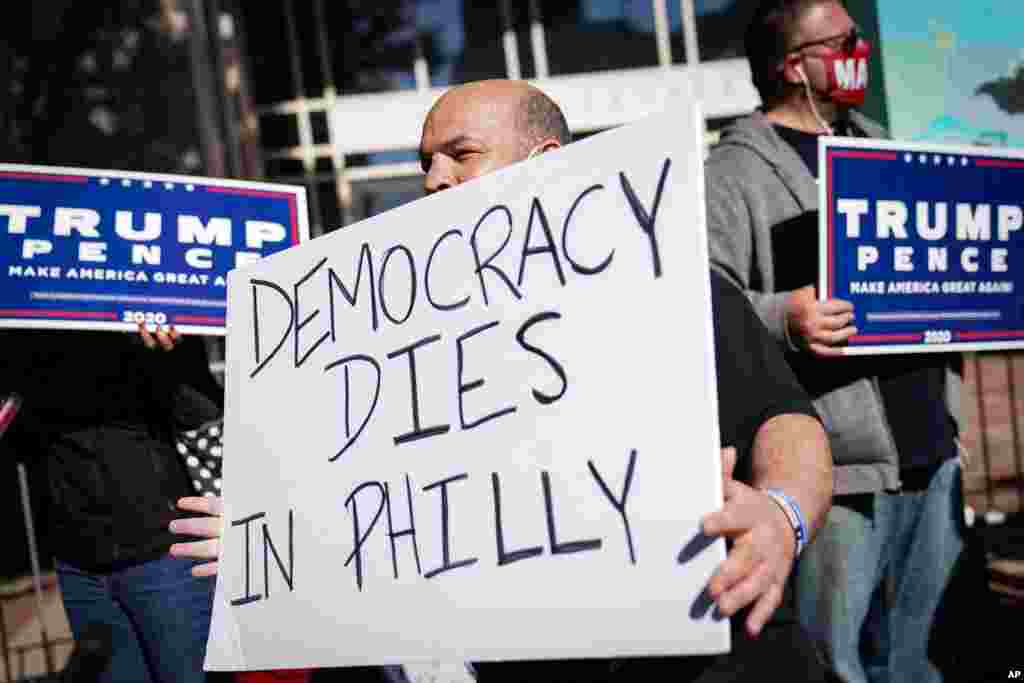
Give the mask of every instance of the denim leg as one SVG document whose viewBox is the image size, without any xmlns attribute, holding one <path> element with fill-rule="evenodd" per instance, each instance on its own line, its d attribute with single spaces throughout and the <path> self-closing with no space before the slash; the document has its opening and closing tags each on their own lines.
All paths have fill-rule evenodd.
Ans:
<svg viewBox="0 0 1024 683">
<path fill-rule="evenodd" d="M 57 561 L 57 572 L 63 603 L 73 635 L 76 639 L 81 639 L 83 632 L 90 624 L 99 623 L 107 624 L 111 629 L 112 656 L 108 667 L 97 683 L 116 683 L 122 681 L 137 681 L 141 683 L 151 683 L 146 662 L 134 627 L 128 615 L 112 596 L 109 575 L 87 573 L 63 562 Z"/>
<path fill-rule="evenodd" d="M 155 683 L 202 683 L 205 679 L 203 664 L 211 619 L 214 582 L 212 577 L 196 578 L 189 573 L 195 561 L 165 557 L 117 572 L 112 578 L 115 595 L 136 626 Z"/>
<path fill-rule="evenodd" d="M 889 672 L 892 681 L 912 681 L 923 683 L 939 683 L 942 679 L 940 672 L 928 659 L 927 646 L 936 611 L 963 548 L 962 523 L 963 512 L 960 463 L 954 458 L 945 463 L 934 475 L 926 491 L 901 494 L 899 542 L 893 546 L 892 565 L 893 589 L 889 620 L 891 639 Z"/>
<path fill-rule="evenodd" d="M 888 538 L 888 511 L 883 496 L 863 495 L 837 498 L 816 538 L 803 552 L 798 562 L 796 600 L 799 620 L 822 652 L 828 666 L 846 683 L 866 683 L 868 679 L 861 659 L 859 646 L 861 633 L 873 595 L 881 577 Z"/>
</svg>

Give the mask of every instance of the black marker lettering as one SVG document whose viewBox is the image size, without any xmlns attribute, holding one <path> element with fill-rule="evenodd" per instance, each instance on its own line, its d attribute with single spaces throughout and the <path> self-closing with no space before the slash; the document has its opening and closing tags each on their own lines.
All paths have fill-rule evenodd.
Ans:
<svg viewBox="0 0 1024 683">
<path fill-rule="evenodd" d="M 499 325 L 499 321 L 493 321 L 473 329 L 457 338 L 457 366 L 458 400 L 460 423 L 463 430 L 469 430 L 477 427 L 491 420 L 516 412 L 517 406 L 510 406 L 494 412 L 469 423 L 465 419 L 463 398 L 464 394 L 481 387 L 485 384 L 485 380 L 481 378 L 465 384 L 463 380 L 464 360 L 464 342 L 474 336 Z"/>
<path fill-rule="evenodd" d="M 405 536 L 410 536 L 418 575 L 422 575 L 413 511 L 410 476 L 405 474 L 409 519 L 409 527 L 396 532 L 393 526 L 393 520 L 391 508 L 391 498 L 388 483 L 384 482 L 384 492 L 387 515 L 388 531 L 391 547 L 394 578 L 398 579 L 399 575 L 398 571 L 396 539 Z"/>
<path fill-rule="evenodd" d="M 636 555 L 629 520 L 626 511 L 626 504 L 634 472 L 637 453 L 635 449 L 631 451 L 624 480 L 622 495 L 620 499 L 616 499 L 595 466 L 592 460 L 588 460 L 589 469 L 605 495 L 621 516 L 624 526 L 631 563 L 636 565 Z"/>
<path fill-rule="evenodd" d="M 623 191 L 629 203 L 641 229 L 645 232 L 650 242 L 654 274 L 655 278 L 661 277 L 661 262 L 659 248 L 655 230 L 657 214 L 667 177 L 671 164 L 671 159 L 666 159 L 663 165 L 651 210 L 649 215 L 625 174 L 620 172 L 619 176 Z"/>
<path fill-rule="evenodd" d="M 612 261 L 615 252 L 614 248 L 602 263 L 595 267 L 588 267 L 581 264 L 574 260 L 569 252 L 568 243 L 569 228 L 575 211 L 582 200 L 589 194 L 597 190 L 603 190 L 604 186 L 600 184 L 596 184 L 583 191 L 576 199 L 572 205 L 564 221 L 562 235 L 562 251 L 565 258 L 576 273 L 587 275 L 595 275 L 600 273 L 606 269 Z"/>
<path fill-rule="evenodd" d="M 460 301 L 449 304 L 442 304 L 435 301 L 432 295 L 430 273 L 436 251 L 443 241 L 449 237 L 456 235 L 463 238 L 461 231 L 453 229 L 446 232 L 439 237 L 434 244 L 429 254 L 425 270 L 424 280 L 426 297 L 431 305 L 437 310 L 445 311 L 454 310 L 461 308 L 468 304 L 471 298 L 468 295 Z"/>
<path fill-rule="evenodd" d="M 411 388 L 411 396 L 413 431 L 394 437 L 395 446 L 447 433 L 450 429 L 450 425 L 441 425 L 425 428 L 421 427 L 419 397 L 415 355 L 415 351 L 419 348 L 433 343 L 440 340 L 442 336 L 438 334 L 417 341 L 410 345 L 389 353 L 387 357 L 392 359 L 407 353 Z"/>
<path fill-rule="evenodd" d="M 262 523 L 263 543 L 263 549 L 264 589 L 266 598 L 270 598 L 269 583 L 269 556 L 268 549 L 272 553 L 282 576 L 290 591 L 294 591 L 294 520 L 293 511 L 289 509 L 288 518 L 288 567 L 287 571 L 270 537 L 267 524 Z"/>
<path fill-rule="evenodd" d="M 547 471 L 542 471 L 541 475 L 545 504 L 549 542 L 552 555 L 568 554 L 599 549 L 602 543 L 602 539 L 594 539 L 562 543 L 558 542 L 555 520 L 555 516 L 551 493 L 550 476 Z"/>
<path fill-rule="evenodd" d="M 335 461 L 356 441 L 366 427 L 376 408 L 380 394 L 382 379 L 382 371 L 378 362 L 372 356 L 356 354 L 335 361 L 325 366 L 324 373 L 328 372 L 339 366 L 344 366 L 345 372 L 345 399 L 344 403 L 346 436 L 347 441 L 334 455 L 329 458 L 329 462 Z M 349 365 L 353 362 L 358 362 L 372 366 L 376 376 L 376 384 L 372 403 L 365 417 L 354 435 L 350 435 L 349 396 L 350 389 L 349 382 Z"/>
<path fill-rule="evenodd" d="M 295 315 L 295 311 L 292 301 L 284 289 L 272 282 L 254 279 L 249 281 L 252 285 L 253 299 L 253 321 L 255 360 L 257 365 L 250 375 L 250 379 L 254 378 L 277 354 L 285 343 L 293 327 Z M 259 312 L 257 286 L 269 288 L 278 293 L 285 301 L 289 307 L 288 326 L 280 340 L 269 355 L 261 361 L 260 355 Z"/>
<path fill-rule="evenodd" d="M 350 370 L 346 363 L 344 369 L 344 420 L 346 440 L 351 438 L 350 401 L 351 396 L 350 379 Z M 379 389 L 379 367 L 378 369 L 378 391 Z"/>
<path fill-rule="evenodd" d="M 517 342 L 525 349 L 543 358 L 552 368 L 562 381 L 562 387 L 556 395 L 548 395 L 536 389 L 532 389 L 532 393 L 535 399 L 543 405 L 548 405 L 560 399 L 565 393 L 567 389 L 567 376 L 561 364 L 546 352 L 532 345 L 525 340 L 526 333 L 535 324 L 551 319 L 560 320 L 562 316 L 556 312 L 542 312 L 531 317 L 521 326 L 516 335 Z"/>
<path fill-rule="evenodd" d="M 428 579 L 442 573 L 463 567 L 472 565 L 478 562 L 478 557 L 455 562 L 451 562 L 449 522 L 449 510 L 447 488 L 450 483 L 467 479 L 469 474 L 460 474 L 431 484 L 423 488 L 424 492 L 440 487 L 441 500 L 442 524 L 442 564 L 439 568 L 426 572 L 423 576 Z"/>
<path fill-rule="evenodd" d="M 531 208 L 521 254 L 520 266 L 517 280 L 519 287 L 523 287 L 526 261 L 528 257 L 545 253 L 549 253 L 553 262 L 558 280 L 563 287 L 566 282 L 565 276 L 561 265 L 548 220 L 539 199 L 534 197 L 532 201 Z M 535 247 L 530 247 L 530 240 L 536 216 L 542 228 L 546 242 L 545 246 Z"/>
<path fill-rule="evenodd" d="M 353 289 L 350 291 L 332 268 L 328 268 L 328 287 L 330 306 L 330 330 L 332 343 L 336 341 L 336 323 L 334 290 L 336 286 L 351 306 L 355 308 L 362 279 L 364 261 L 368 272 L 369 291 L 370 297 L 372 330 L 377 331 L 379 324 L 378 310 L 372 256 L 368 243 L 363 243 L 361 250 Z"/>
<path fill-rule="evenodd" d="M 498 561 L 498 566 L 502 566 L 540 555 L 544 551 L 541 546 L 530 547 L 518 550 L 506 551 L 503 528 L 499 475 L 495 472 L 491 473 L 494 501 L 496 538 Z"/>
<path fill-rule="evenodd" d="M 251 559 L 249 527 L 250 523 L 265 516 L 265 513 L 261 512 L 231 522 L 231 527 L 244 526 L 245 538 L 245 595 L 241 598 L 231 600 L 231 605 L 235 606 L 239 606 L 252 603 L 261 600 L 263 596 L 251 593 Z"/>
<path fill-rule="evenodd" d="M 355 558 L 355 570 L 357 587 L 361 592 L 363 583 L 362 548 L 377 522 L 385 506 L 385 488 L 380 482 L 373 481 L 360 484 L 349 496 L 344 503 L 347 508 L 351 501 L 352 507 L 351 512 L 353 523 L 353 539 L 354 547 L 343 566 L 347 567 Z M 376 512 L 371 523 L 364 533 L 361 534 L 356 497 L 360 492 L 371 487 L 375 487 L 380 495 L 380 501 Z"/>
<path fill-rule="evenodd" d="M 417 283 L 416 270 L 413 256 L 409 249 L 402 245 L 397 245 L 390 248 L 386 253 L 381 267 L 378 285 L 380 305 L 382 311 L 387 319 L 396 325 L 400 325 L 407 321 L 411 315 L 414 308 L 417 294 Z M 408 261 L 410 282 L 409 291 L 409 304 L 404 316 L 400 318 L 393 317 L 389 311 L 383 287 L 388 265 L 392 255 L 397 252 L 402 252 Z"/>
<path fill-rule="evenodd" d="M 294 302 L 295 327 L 294 338 L 294 368 L 300 367 L 305 361 L 329 336 L 329 332 L 325 331 L 321 337 L 300 357 L 300 331 L 318 315 L 320 311 L 316 308 L 305 320 L 300 320 L 301 315 L 300 310 L 299 287 L 310 279 L 327 261 L 326 257 L 321 260 L 293 286 Z"/>
<path fill-rule="evenodd" d="M 505 205 L 497 205 L 485 212 L 476 225 L 471 235 L 470 242 L 476 264 L 476 273 L 479 279 L 485 305 L 490 304 L 485 280 L 483 276 L 483 270 L 489 270 L 497 274 L 505 283 L 517 300 L 523 297 L 505 273 L 499 268 L 491 264 L 509 243 L 512 235 L 512 213 Z M 501 246 L 485 261 L 481 262 L 477 242 L 477 233 L 483 223 L 490 215 L 499 211 L 503 211 L 508 222 L 508 230 Z"/>
</svg>

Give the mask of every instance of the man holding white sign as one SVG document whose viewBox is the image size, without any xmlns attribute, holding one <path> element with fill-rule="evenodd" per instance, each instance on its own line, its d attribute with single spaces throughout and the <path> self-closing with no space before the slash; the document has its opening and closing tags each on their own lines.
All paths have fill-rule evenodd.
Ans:
<svg viewBox="0 0 1024 683">
<path fill-rule="evenodd" d="M 722 444 L 738 449 L 740 465 L 732 448 L 723 455 L 725 508 L 704 518 L 704 533 L 709 537 L 723 536 L 733 541 L 732 551 L 711 578 L 707 592 L 724 617 L 744 612 L 746 632 L 758 636 L 781 601 L 795 555 L 809 541 L 829 505 L 831 478 L 827 447 L 821 426 L 778 351 L 767 344 L 751 343 L 766 334 L 740 293 L 713 273 L 711 284 L 714 312 Z M 428 194 L 452 188 L 542 152 L 557 149 L 569 140 L 562 113 L 542 93 L 522 83 L 493 81 L 466 85 L 450 91 L 435 104 L 425 124 L 421 150 Z M 657 671 L 696 675 L 711 666 L 722 676 L 761 656 L 776 666 L 783 660 L 802 678 L 814 667 L 813 657 L 790 625 L 766 630 L 759 651 L 740 635 L 733 656 L 713 661 L 705 659 L 635 659 L 585 664 L 577 661 L 481 664 L 481 680 L 528 680 L 629 678 Z M 180 533 L 217 537 L 221 531 L 216 519 L 205 523 L 181 520 L 172 527 Z M 216 540 L 175 546 L 174 553 L 214 558 L 218 552 Z M 216 502 L 191 499 L 182 502 L 190 510 L 215 511 Z M 680 554 L 680 564 L 701 549 L 692 546 Z M 665 230 L 688 230 L 688 226 L 670 225 Z M 625 475 L 630 481 L 635 452 Z M 606 266 L 587 264 L 592 272 Z M 600 658 L 600 648 L 586 654 Z M 674 450 L 687 445 L 664 444 Z"/>
<path fill-rule="evenodd" d="M 957 527 L 959 474 L 956 446 L 959 378 L 951 369 L 960 358 L 934 355 L 860 359 L 842 358 L 842 345 L 857 333 L 853 306 L 839 299 L 815 299 L 818 216 L 818 136 L 840 134 L 855 137 L 882 137 L 885 131 L 855 111 L 865 98 L 869 45 L 838 0 L 765 0 L 756 11 L 747 34 L 747 53 L 765 108 L 727 128 L 707 164 L 708 227 L 712 262 L 746 293 L 780 348 L 786 348 L 799 380 L 811 394 L 830 435 L 835 467 L 835 502 L 819 540 L 800 564 L 797 596 L 801 621 L 816 637 L 841 679 L 850 683 L 874 680 L 860 654 L 862 631 L 879 633 L 877 659 L 894 680 L 934 681 L 940 677 L 925 653 L 930 623 L 962 545 Z M 889 599 L 871 609 L 885 623 L 867 624 L 870 604 L 886 586 Z"/>
</svg>

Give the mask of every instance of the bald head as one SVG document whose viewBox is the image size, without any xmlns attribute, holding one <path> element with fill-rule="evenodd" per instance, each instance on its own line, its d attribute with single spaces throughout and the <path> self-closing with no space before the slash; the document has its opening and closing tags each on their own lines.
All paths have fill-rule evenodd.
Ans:
<svg viewBox="0 0 1024 683">
<path fill-rule="evenodd" d="M 538 89 L 522 81 L 490 80 L 464 84 L 451 89 L 439 98 L 430 111 L 424 124 L 420 149 L 421 162 L 426 173 L 425 189 L 431 193 L 459 184 L 524 159 L 532 152 L 542 152 L 569 143 L 569 132 L 564 117 L 557 105 Z"/>
</svg>

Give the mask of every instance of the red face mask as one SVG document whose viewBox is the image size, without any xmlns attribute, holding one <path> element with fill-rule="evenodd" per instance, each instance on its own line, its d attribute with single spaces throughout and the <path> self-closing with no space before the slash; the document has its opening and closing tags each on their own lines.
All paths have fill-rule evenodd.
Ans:
<svg viewBox="0 0 1024 683">
<path fill-rule="evenodd" d="M 862 105 L 865 99 L 868 82 L 868 60 L 872 46 L 868 41 L 860 39 L 852 50 L 829 50 L 830 54 L 819 57 L 824 62 L 829 84 L 829 97 L 836 103 L 856 107 Z"/>
<path fill-rule="evenodd" d="M 823 62 L 828 80 L 827 96 L 834 102 L 838 104 L 855 107 L 862 105 L 865 99 L 868 82 L 868 60 L 871 50 L 871 43 L 859 37 L 849 46 L 844 45 L 842 49 L 826 48 L 823 54 L 811 56 Z M 792 66 L 806 58 L 800 55 L 794 55 L 788 59 Z"/>
</svg>

